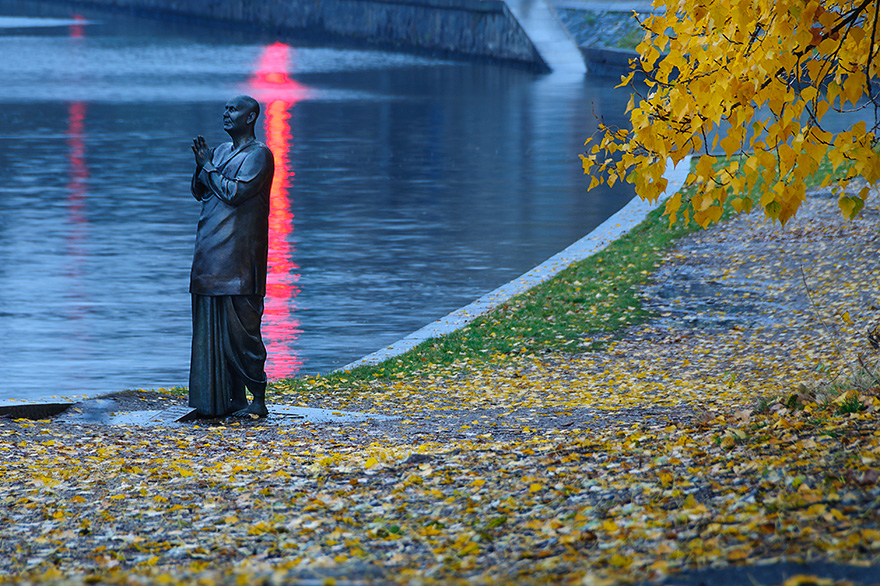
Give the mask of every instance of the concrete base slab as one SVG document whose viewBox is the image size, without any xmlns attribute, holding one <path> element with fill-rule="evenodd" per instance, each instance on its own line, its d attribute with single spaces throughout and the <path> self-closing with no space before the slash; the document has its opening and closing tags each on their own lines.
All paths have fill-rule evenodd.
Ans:
<svg viewBox="0 0 880 586">
<path fill-rule="evenodd" d="M 161 411 L 153 410 L 108 412 L 97 418 L 93 413 L 72 413 L 64 416 L 60 421 L 70 424 L 96 424 L 116 426 L 127 426 L 134 425 L 148 427 L 166 427 L 177 426 L 198 420 L 195 410 L 185 406 L 176 406 Z M 282 405 L 269 405 L 269 416 L 261 421 L 274 426 L 294 425 L 300 423 L 333 424 L 344 424 L 359 423 L 374 420 L 386 420 L 399 419 L 399 417 L 376 414 Z M 243 418 L 242 422 L 251 422 Z"/>
<path fill-rule="evenodd" d="M 171 423 L 192 421 L 198 418 L 198 413 L 196 409 L 188 406 L 174 406 L 159 412 L 159 418 Z"/>
</svg>

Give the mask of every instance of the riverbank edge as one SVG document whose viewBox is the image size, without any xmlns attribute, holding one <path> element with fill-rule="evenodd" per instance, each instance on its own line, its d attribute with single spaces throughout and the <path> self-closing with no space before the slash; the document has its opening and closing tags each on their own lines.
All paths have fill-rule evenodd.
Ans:
<svg viewBox="0 0 880 586">
<path fill-rule="evenodd" d="M 447 335 L 466 326 L 479 317 L 488 313 L 515 296 L 526 292 L 536 286 L 549 280 L 574 263 L 584 260 L 603 250 L 644 221 L 650 212 L 657 208 L 665 199 L 658 202 L 648 202 L 635 195 L 630 202 L 586 235 L 562 251 L 515 279 L 493 290 L 471 303 L 448 314 L 442 318 L 425 326 L 392 344 L 337 369 L 332 372 L 348 372 L 363 366 L 374 366 L 408 352 L 427 340 Z M 686 157 L 676 166 L 670 162 L 671 169 L 663 176 L 668 182 L 667 192 L 671 195 L 679 191 L 684 184 L 690 167 L 690 157 Z"/>
</svg>

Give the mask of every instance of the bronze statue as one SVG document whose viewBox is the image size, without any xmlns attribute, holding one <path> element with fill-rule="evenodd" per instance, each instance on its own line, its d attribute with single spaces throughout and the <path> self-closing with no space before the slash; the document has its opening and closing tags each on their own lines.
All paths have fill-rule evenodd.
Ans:
<svg viewBox="0 0 880 586">
<path fill-rule="evenodd" d="M 268 413 L 265 402 L 267 380 L 264 367 L 267 354 L 260 332 L 267 273 L 269 203 L 274 167 L 273 154 L 264 144 L 256 140 L 254 128 L 261 109 L 257 101 L 248 96 L 239 96 L 227 101 L 222 119 L 224 129 L 232 140 L 211 150 L 202 135 L 193 140 L 192 147 L 196 165 L 191 184 L 192 195 L 201 203 L 191 275 L 190 290 L 193 302 L 193 335 L 189 387 L 189 403 L 202 417 L 247 416 L 265 417 Z M 254 399 L 248 404 L 245 386 L 252 393 Z"/>
</svg>

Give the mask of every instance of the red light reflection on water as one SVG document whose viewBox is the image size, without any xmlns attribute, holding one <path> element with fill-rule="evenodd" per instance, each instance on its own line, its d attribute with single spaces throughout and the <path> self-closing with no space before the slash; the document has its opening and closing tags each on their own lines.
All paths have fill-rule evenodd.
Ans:
<svg viewBox="0 0 880 586">
<path fill-rule="evenodd" d="M 68 139 L 69 153 L 68 158 L 70 169 L 68 185 L 68 198 L 70 218 L 74 223 L 80 224 L 86 222 L 83 212 L 86 194 L 86 188 L 89 172 L 85 162 L 85 148 L 83 138 L 86 107 L 84 102 L 71 102 L 68 111 Z"/>
<path fill-rule="evenodd" d="M 67 187 L 68 193 L 68 208 L 70 221 L 75 226 L 69 238 L 69 247 L 73 256 L 81 258 L 82 254 L 80 243 L 83 238 L 87 220 L 84 213 L 89 171 L 86 163 L 84 137 L 86 106 L 85 102 L 77 101 L 69 103 L 68 114 L 68 122 L 67 141 L 69 149 L 68 159 L 70 171 Z M 68 31 L 71 38 L 80 39 L 84 37 L 84 28 L 82 24 L 70 25 Z M 77 22 L 86 22 L 80 15 L 74 15 L 73 20 Z"/>
<path fill-rule="evenodd" d="M 70 25 L 69 30 L 69 36 L 73 38 L 84 38 L 84 24 L 86 23 L 86 19 L 80 15 L 74 14 L 72 17 L 73 20 L 79 24 Z"/>
<path fill-rule="evenodd" d="M 248 92 L 264 105 L 266 141 L 274 156 L 275 169 L 270 200 L 268 278 L 263 323 L 263 331 L 268 353 L 266 372 L 270 379 L 295 375 L 303 365 L 294 344 L 302 330 L 295 314 L 295 300 L 300 290 L 296 283 L 299 278 L 298 265 L 293 261 L 294 249 L 289 240 L 294 228 L 294 216 L 290 209 L 290 189 L 295 172 L 290 168 L 289 155 L 292 138 L 290 122 L 292 106 L 308 95 L 308 89 L 289 77 L 288 73 L 292 49 L 283 43 L 275 43 L 264 48 L 255 72 L 248 85 Z"/>
<path fill-rule="evenodd" d="M 66 240 L 68 267 L 67 273 L 71 280 L 68 295 L 75 301 L 69 305 L 66 313 L 67 319 L 82 319 L 86 311 L 84 304 L 81 280 L 83 263 L 87 253 L 84 245 L 88 228 L 88 220 L 85 214 L 89 170 L 86 163 L 85 130 L 86 104 L 81 101 L 74 101 L 68 105 L 68 126 L 67 133 L 68 159 L 67 206 L 69 230 Z M 73 24 L 68 29 L 69 37 L 76 39 L 84 38 L 83 24 Z M 74 22 L 85 21 L 80 15 L 73 15 Z M 78 331 L 77 337 L 87 337 L 87 331 Z"/>
</svg>

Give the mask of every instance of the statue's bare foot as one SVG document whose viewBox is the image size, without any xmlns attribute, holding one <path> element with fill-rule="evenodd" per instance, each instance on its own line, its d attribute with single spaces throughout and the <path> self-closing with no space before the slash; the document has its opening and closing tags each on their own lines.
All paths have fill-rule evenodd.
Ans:
<svg viewBox="0 0 880 586">
<path fill-rule="evenodd" d="M 253 400 L 247 408 L 237 411 L 231 414 L 231 417 L 242 418 L 264 418 L 268 416 L 268 411 L 265 402 Z"/>
</svg>

